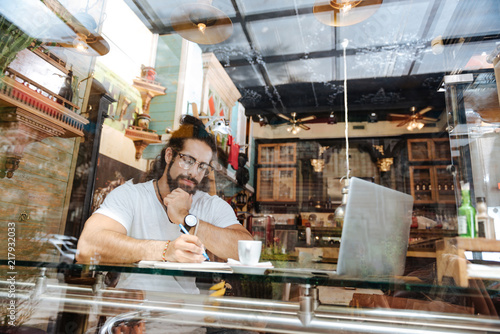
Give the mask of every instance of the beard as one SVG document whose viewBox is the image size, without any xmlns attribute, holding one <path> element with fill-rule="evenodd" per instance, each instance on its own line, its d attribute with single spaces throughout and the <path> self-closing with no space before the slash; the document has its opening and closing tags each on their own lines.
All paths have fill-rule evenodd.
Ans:
<svg viewBox="0 0 500 334">
<path fill-rule="evenodd" d="M 177 188 L 179 188 L 183 190 L 192 195 L 194 195 L 199 188 L 199 182 L 194 178 L 182 174 L 178 175 L 175 179 L 172 178 L 170 174 L 170 170 L 173 164 L 173 160 L 169 165 L 167 169 L 167 180 L 170 190 L 171 191 L 172 191 Z M 183 179 L 187 180 L 193 183 L 194 185 L 192 188 L 183 184 L 180 184 L 179 181 Z"/>
</svg>

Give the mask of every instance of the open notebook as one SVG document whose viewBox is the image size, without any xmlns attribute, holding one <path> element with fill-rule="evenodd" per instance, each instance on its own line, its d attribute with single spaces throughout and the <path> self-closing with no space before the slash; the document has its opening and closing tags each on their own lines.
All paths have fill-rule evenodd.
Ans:
<svg viewBox="0 0 500 334">
<path fill-rule="evenodd" d="M 349 190 L 340 245 L 337 269 L 336 273 L 340 275 L 346 275 L 354 277 L 402 275 L 404 271 L 411 221 L 413 205 L 413 196 L 354 177 L 350 179 Z"/>
<path fill-rule="evenodd" d="M 143 261 L 138 262 L 139 267 L 167 269 L 178 270 L 210 271 L 213 272 L 219 271 L 224 272 L 231 271 L 231 268 L 228 263 L 220 262 L 216 262 L 208 261 L 200 263 L 184 263 L 174 262 L 152 261 Z"/>
</svg>

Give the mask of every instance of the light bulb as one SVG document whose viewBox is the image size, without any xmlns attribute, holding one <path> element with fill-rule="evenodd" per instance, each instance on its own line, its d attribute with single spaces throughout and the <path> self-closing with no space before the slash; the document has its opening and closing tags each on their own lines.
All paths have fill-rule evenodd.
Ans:
<svg viewBox="0 0 500 334">
<path fill-rule="evenodd" d="M 203 35 L 205 32 L 206 28 L 206 24 L 202 23 L 198 23 L 198 29 Z"/>
<path fill-rule="evenodd" d="M 412 131 L 413 129 L 411 123 L 409 123 L 407 127 L 407 130 Z"/>
<path fill-rule="evenodd" d="M 289 132 L 293 131 L 292 130 L 292 127 L 288 127 L 287 130 Z"/>
<path fill-rule="evenodd" d="M 352 8 L 352 6 L 349 2 L 348 4 L 342 6 L 340 10 L 342 13 L 342 14 L 346 15 Z"/>
<path fill-rule="evenodd" d="M 419 130 L 423 128 L 424 127 L 424 123 L 419 122 L 418 121 L 417 126 Z"/>
<path fill-rule="evenodd" d="M 88 48 L 88 46 L 86 42 L 86 37 L 84 34 L 78 33 L 77 32 L 77 37 L 74 39 L 73 44 L 74 48 L 81 52 L 85 52 Z"/>
</svg>

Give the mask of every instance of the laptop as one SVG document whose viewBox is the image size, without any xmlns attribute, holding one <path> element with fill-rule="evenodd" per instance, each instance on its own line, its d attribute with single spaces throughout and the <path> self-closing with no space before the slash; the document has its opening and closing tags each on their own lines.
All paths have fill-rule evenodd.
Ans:
<svg viewBox="0 0 500 334">
<path fill-rule="evenodd" d="M 358 178 L 352 177 L 349 182 L 348 198 L 345 213 L 336 274 L 360 278 L 370 276 L 387 276 L 402 275 L 404 271 L 412 217 L 413 197 L 407 194 L 366 181 Z"/>
</svg>

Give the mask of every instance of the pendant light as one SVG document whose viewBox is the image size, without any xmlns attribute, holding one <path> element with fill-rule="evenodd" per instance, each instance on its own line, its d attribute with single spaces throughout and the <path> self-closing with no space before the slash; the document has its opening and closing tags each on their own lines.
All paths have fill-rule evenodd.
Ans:
<svg viewBox="0 0 500 334">
<path fill-rule="evenodd" d="M 375 13 L 383 2 L 383 0 L 316 0 L 313 8 L 313 12 L 316 18 L 321 22 L 326 25 L 339 27 L 353 25 L 365 20 Z"/>
<path fill-rule="evenodd" d="M 171 17 L 171 24 L 174 30 L 182 37 L 187 40 L 200 44 L 216 44 L 225 40 L 231 36 L 233 31 L 232 22 L 226 14 L 217 8 L 211 5 L 211 1 L 203 0 L 198 1 L 200 2 L 181 5 L 173 10 Z"/>
</svg>

